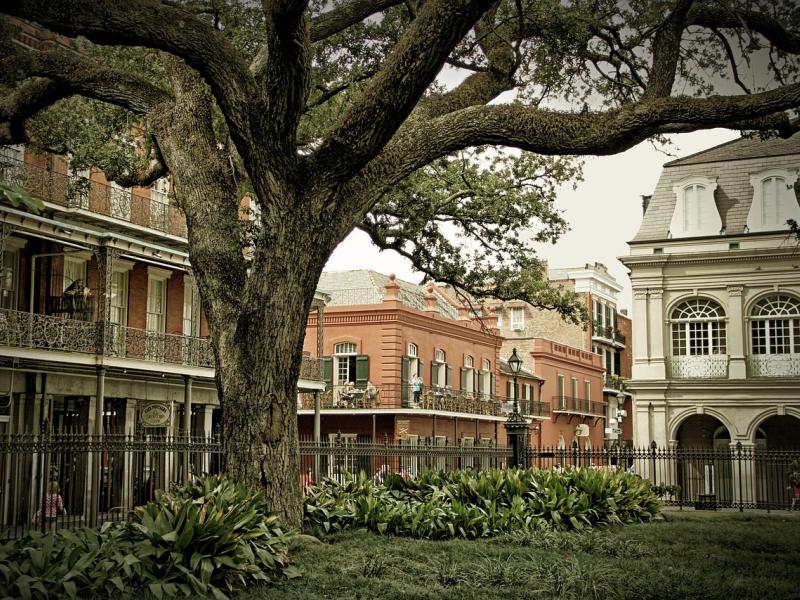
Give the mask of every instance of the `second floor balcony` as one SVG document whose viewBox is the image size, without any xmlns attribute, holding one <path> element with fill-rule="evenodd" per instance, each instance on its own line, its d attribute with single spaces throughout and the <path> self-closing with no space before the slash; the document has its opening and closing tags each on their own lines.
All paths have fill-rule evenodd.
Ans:
<svg viewBox="0 0 800 600">
<path fill-rule="evenodd" d="M 594 338 L 600 338 L 598 339 L 609 341 L 618 345 L 624 347 L 626 343 L 626 336 L 617 329 L 612 327 L 603 325 L 601 322 L 593 321 L 592 326 L 592 334 Z"/>
<path fill-rule="evenodd" d="M 149 363 L 211 369 L 215 369 L 215 359 L 210 338 L 155 332 L 98 321 L 91 321 L 3 309 L 0 309 L 0 347 L 40 350 L 56 353 L 91 355 Z M 303 355 L 300 372 L 300 379 L 319 381 L 323 378 L 319 359 Z"/>
<path fill-rule="evenodd" d="M 716 354 L 716 355 L 673 356 L 668 359 L 669 373 L 669 377 L 677 379 L 691 379 L 728 378 L 728 365 L 729 361 L 727 355 Z"/>
<path fill-rule="evenodd" d="M 606 402 L 594 401 L 588 399 L 582 398 L 563 396 L 553 396 L 552 401 L 553 413 L 573 414 L 574 415 L 585 416 L 604 417 L 606 412 Z"/>
<path fill-rule="evenodd" d="M 403 409 L 457 413 L 480 416 L 505 417 L 512 411 L 514 399 L 485 393 L 459 391 L 433 386 L 422 386 L 416 396 L 410 385 L 383 384 L 370 387 L 365 385 L 356 386 L 340 385 L 329 386 L 327 390 L 320 395 L 321 408 L 327 410 L 366 410 L 375 411 L 393 409 Z M 520 414 L 531 417 L 550 417 L 550 403 L 527 399 L 518 399 Z M 312 394 L 300 394 L 298 402 L 298 410 L 314 410 L 314 398 Z"/>
<path fill-rule="evenodd" d="M 752 377 L 795 377 L 800 376 L 800 354 L 760 354 L 747 356 L 748 375 Z"/>
<path fill-rule="evenodd" d="M 19 185 L 41 200 L 72 210 L 77 214 L 90 213 L 123 224 L 129 224 L 182 238 L 187 238 L 186 220 L 182 212 L 175 205 L 170 205 L 166 197 L 152 190 L 148 196 L 133 192 L 130 188 L 125 188 L 75 175 L 60 174 L 48 168 L 5 157 L 0 165 L 0 173 L 7 182 Z"/>
</svg>

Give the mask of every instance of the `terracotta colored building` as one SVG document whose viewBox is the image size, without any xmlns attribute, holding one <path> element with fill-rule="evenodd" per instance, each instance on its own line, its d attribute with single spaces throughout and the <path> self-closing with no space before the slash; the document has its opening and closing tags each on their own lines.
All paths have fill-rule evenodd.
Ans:
<svg viewBox="0 0 800 600">
<path fill-rule="evenodd" d="M 501 340 L 490 324 L 482 325 L 452 303 L 432 285 L 425 288 L 371 271 L 350 271 L 338 273 L 323 273 L 318 288 L 330 297 L 324 315 L 323 377 L 328 387 L 321 397 L 320 433 L 323 438 L 336 435 L 355 440 L 406 440 L 410 443 L 427 441 L 440 445 L 462 444 L 506 445 L 503 421 L 510 407 L 506 397 L 498 395 L 498 365 Z M 301 435 L 310 436 L 314 430 L 314 400 L 312 394 L 300 394 L 298 410 Z M 313 353 L 316 342 L 317 314 L 309 318 L 305 349 Z"/>
</svg>

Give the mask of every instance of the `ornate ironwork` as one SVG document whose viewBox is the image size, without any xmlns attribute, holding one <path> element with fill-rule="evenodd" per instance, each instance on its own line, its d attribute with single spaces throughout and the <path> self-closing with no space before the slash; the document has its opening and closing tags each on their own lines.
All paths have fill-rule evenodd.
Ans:
<svg viewBox="0 0 800 600">
<path fill-rule="evenodd" d="M 126 327 L 111 323 L 107 325 L 109 331 L 107 355 L 152 362 L 178 364 L 187 366 L 215 368 L 215 361 L 210 339 L 208 338 L 161 333 Z"/>
<path fill-rule="evenodd" d="M 0 345 L 15 347 L 96 354 L 99 350 L 99 323 L 63 318 L 10 310 L 0 309 Z"/>
<path fill-rule="evenodd" d="M 155 199 L 135 194 L 131 190 L 117 187 L 75 175 L 60 174 L 43 167 L 33 165 L 14 159 L 5 159 L 2 166 L 3 177 L 8 181 L 19 185 L 43 200 L 71 209 L 80 209 L 97 214 L 122 220 L 144 227 L 156 230 L 183 238 L 187 237 L 186 221 L 182 212 L 177 207 Z"/>
<path fill-rule="evenodd" d="M 669 358 L 669 363 L 670 377 L 682 379 L 685 378 L 727 378 L 728 374 L 728 355 L 705 355 L 703 356 L 674 356 Z"/>
<path fill-rule="evenodd" d="M 750 377 L 789 377 L 800 376 L 800 354 L 765 354 L 763 355 L 752 355 L 747 358 Z"/>
<path fill-rule="evenodd" d="M 553 413 L 561 413 L 600 417 L 605 416 L 606 406 L 606 402 L 592 401 L 588 399 L 563 396 L 552 396 Z"/>
<path fill-rule="evenodd" d="M 322 380 L 321 361 L 316 358 L 308 356 L 303 356 L 302 359 L 300 373 L 300 379 L 315 380 L 317 381 Z"/>
</svg>

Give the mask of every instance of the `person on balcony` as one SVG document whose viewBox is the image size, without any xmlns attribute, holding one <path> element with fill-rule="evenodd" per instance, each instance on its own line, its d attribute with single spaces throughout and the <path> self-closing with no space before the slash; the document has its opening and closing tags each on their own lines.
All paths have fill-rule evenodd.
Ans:
<svg viewBox="0 0 800 600">
<path fill-rule="evenodd" d="M 366 387 L 366 395 L 367 405 L 370 407 L 374 406 L 377 400 L 377 388 L 373 382 L 368 381 Z"/>
<path fill-rule="evenodd" d="M 422 390 L 422 380 L 419 376 L 415 374 L 411 379 L 411 387 L 413 395 L 414 401 L 414 407 L 418 407 L 420 403 L 420 399 Z"/>
</svg>

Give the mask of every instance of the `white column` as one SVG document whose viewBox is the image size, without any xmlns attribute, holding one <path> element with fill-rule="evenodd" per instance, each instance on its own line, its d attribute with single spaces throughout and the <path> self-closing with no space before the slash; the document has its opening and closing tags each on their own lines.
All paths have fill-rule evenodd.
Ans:
<svg viewBox="0 0 800 600">
<path fill-rule="evenodd" d="M 726 329 L 727 337 L 727 349 L 729 356 L 729 379 L 745 379 L 747 375 L 745 356 L 745 330 L 743 314 L 742 298 L 743 286 L 729 286 L 727 289 L 729 297 L 728 308 L 728 320 Z"/>
<path fill-rule="evenodd" d="M 664 341 L 663 337 L 665 317 L 663 309 L 663 290 L 659 289 L 650 289 L 648 293 L 648 316 L 649 350 L 649 378 L 654 379 L 664 379 L 666 374 L 665 371 L 665 362 Z"/>
<path fill-rule="evenodd" d="M 649 362 L 648 341 L 647 306 L 647 294 L 646 290 L 641 289 L 639 290 L 634 290 L 633 311 L 633 345 L 632 350 L 633 356 L 632 379 L 648 379 L 647 370 Z"/>
</svg>

